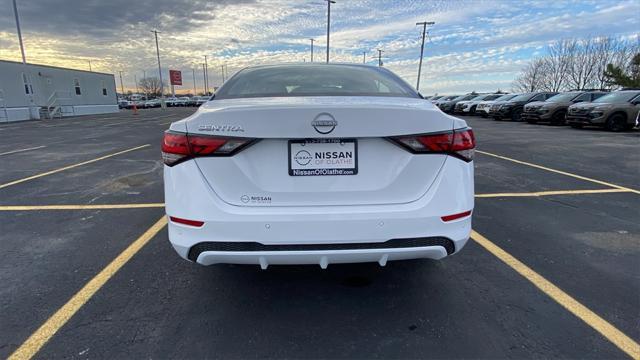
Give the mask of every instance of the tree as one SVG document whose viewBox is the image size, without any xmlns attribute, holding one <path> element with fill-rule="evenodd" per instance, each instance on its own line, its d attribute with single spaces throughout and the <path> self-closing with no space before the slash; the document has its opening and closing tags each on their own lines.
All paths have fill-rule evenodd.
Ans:
<svg viewBox="0 0 640 360">
<path fill-rule="evenodd" d="M 604 75 L 608 84 L 623 87 L 636 88 L 640 88 L 640 52 L 635 54 L 626 72 L 622 67 L 612 64 L 608 64 L 604 73 Z"/>
<path fill-rule="evenodd" d="M 151 77 L 149 78 L 144 78 L 140 79 L 139 84 L 138 84 L 140 88 L 146 95 L 151 96 L 161 96 L 161 84 L 160 80 L 156 77 Z"/>
<path fill-rule="evenodd" d="M 541 90 L 543 87 L 543 80 L 546 69 L 544 68 L 546 67 L 544 59 L 538 58 L 528 64 L 522 71 L 521 75 L 517 77 L 512 86 L 514 91 L 519 92 L 532 92 Z"/>
<path fill-rule="evenodd" d="M 548 91 L 557 92 L 566 87 L 567 71 L 570 65 L 570 61 L 572 56 L 572 52 L 575 48 L 575 41 L 571 40 L 558 40 L 547 47 L 548 55 L 544 59 L 545 65 L 544 70 L 543 89 Z"/>
</svg>

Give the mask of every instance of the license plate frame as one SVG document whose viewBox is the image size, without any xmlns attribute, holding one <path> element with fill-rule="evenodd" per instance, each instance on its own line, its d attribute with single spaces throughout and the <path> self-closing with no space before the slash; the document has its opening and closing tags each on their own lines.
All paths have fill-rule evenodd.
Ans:
<svg viewBox="0 0 640 360">
<path fill-rule="evenodd" d="M 288 172 L 290 176 L 350 176 L 358 174 L 358 146 L 357 139 L 353 138 L 340 138 L 336 139 L 295 139 L 289 140 L 287 145 L 288 153 Z M 338 167 L 326 167 L 332 164 L 322 167 L 318 167 L 319 165 L 315 164 L 315 155 L 318 151 L 317 148 L 326 147 L 330 153 L 339 152 L 334 150 L 329 146 L 323 146 L 326 144 L 336 144 L 343 145 L 348 144 L 353 144 L 352 157 L 348 158 L 348 153 L 351 149 L 349 145 L 343 150 L 345 158 L 325 159 L 316 159 L 324 162 L 332 160 L 338 162 L 342 161 L 353 160 L 353 167 L 350 163 L 342 164 L 334 164 Z M 294 159 L 294 155 L 291 150 L 296 146 L 296 156 L 303 150 L 308 150 L 307 153 L 310 158 L 308 165 L 304 164 L 306 158 L 301 158 L 301 163 Z M 299 149 L 305 146 L 310 146 L 306 149 Z M 293 164 L 294 160 L 298 164 Z"/>
</svg>

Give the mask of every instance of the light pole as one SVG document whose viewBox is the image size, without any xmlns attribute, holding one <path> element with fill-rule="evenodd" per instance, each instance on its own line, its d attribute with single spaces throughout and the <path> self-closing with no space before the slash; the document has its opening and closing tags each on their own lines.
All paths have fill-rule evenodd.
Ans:
<svg viewBox="0 0 640 360">
<path fill-rule="evenodd" d="M 379 67 L 382 67 L 383 66 L 382 59 L 382 54 L 384 51 L 380 49 L 377 49 L 378 53 L 378 63 Z"/>
<path fill-rule="evenodd" d="M 422 41 L 421 48 L 419 65 L 417 81 L 416 89 L 419 91 L 420 82 L 421 74 L 421 70 L 423 59 L 424 46 L 426 31 L 426 26 L 429 25 L 433 25 L 436 23 L 434 22 L 418 22 L 415 26 L 421 25 L 423 26 L 422 37 Z"/>
<path fill-rule="evenodd" d="M 121 86 L 121 93 L 124 97 L 124 93 L 123 82 L 122 75 L 123 71 L 119 71 L 119 74 Z"/>
<path fill-rule="evenodd" d="M 19 19 L 18 11 L 17 7 L 16 0 L 13 0 L 13 5 L 14 13 L 19 41 L 20 51 L 21 49 L 22 60 L 23 64 L 26 64 L 26 59 L 25 54 L 22 37 L 21 33 L 21 29 Z"/>
<path fill-rule="evenodd" d="M 206 89 L 206 76 L 205 65 L 206 64 L 202 63 L 203 77 L 203 93 L 205 93 Z"/>
<path fill-rule="evenodd" d="M 311 45 L 311 62 L 313 62 L 314 56 L 314 41 L 316 41 L 312 38 L 310 39 Z"/>
<path fill-rule="evenodd" d="M 324 0 L 327 1 L 327 34 L 326 55 L 326 62 L 329 63 L 329 59 L 330 39 L 330 17 L 331 5 L 332 3 L 336 3 L 336 1 L 332 0 Z"/>
<path fill-rule="evenodd" d="M 366 51 L 363 51 L 363 64 L 367 63 L 366 62 Z"/>
<path fill-rule="evenodd" d="M 89 65 L 89 71 L 92 72 L 92 68 L 91 61 L 90 58 L 88 61 Z"/>
<path fill-rule="evenodd" d="M 17 31 L 21 53 L 24 70 L 24 75 L 25 79 L 28 83 L 27 85 L 30 90 L 28 95 L 29 99 L 29 118 L 32 119 L 36 118 L 34 114 L 35 114 L 35 106 L 33 96 L 33 88 L 31 85 L 31 78 L 27 71 L 26 58 L 23 43 L 19 18 L 17 5 L 16 0 L 13 0 L 13 7 L 16 24 Z"/>
<path fill-rule="evenodd" d="M 209 88 L 208 79 L 209 81 L 208 72 L 208 68 L 207 57 L 206 55 L 204 56 L 205 64 L 204 62 L 205 66 L 205 92 L 207 96 L 209 93 Z"/>
<path fill-rule="evenodd" d="M 224 64 L 221 65 L 222 82 L 224 85 L 225 81 L 225 71 Z"/>
<path fill-rule="evenodd" d="M 134 79 L 135 85 L 136 93 L 137 95 L 139 91 L 138 89 L 138 85 L 137 76 L 138 75 L 134 74 Z"/>
<path fill-rule="evenodd" d="M 192 68 L 193 81 L 194 87 L 194 96 L 198 95 L 197 94 L 196 80 L 195 73 L 195 69 Z"/>
<path fill-rule="evenodd" d="M 161 66 L 159 53 L 158 36 L 157 38 L 158 30 L 154 30 L 150 32 L 154 33 L 155 37 L 157 56 L 158 67 L 160 84 L 161 108 L 166 108 L 166 106 L 164 100 L 164 88 L 163 84 Z"/>
</svg>

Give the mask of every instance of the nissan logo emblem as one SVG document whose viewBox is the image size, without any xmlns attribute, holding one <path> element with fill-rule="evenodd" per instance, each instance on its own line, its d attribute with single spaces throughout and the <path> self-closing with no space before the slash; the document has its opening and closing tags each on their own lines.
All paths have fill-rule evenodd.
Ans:
<svg viewBox="0 0 640 360">
<path fill-rule="evenodd" d="M 332 132 L 338 124 L 334 117 L 328 113 L 319 113 L 315 118 L 311 123 L 311 124 L 316 131 L 321 134 L 328 134 Z"/>
</svg>

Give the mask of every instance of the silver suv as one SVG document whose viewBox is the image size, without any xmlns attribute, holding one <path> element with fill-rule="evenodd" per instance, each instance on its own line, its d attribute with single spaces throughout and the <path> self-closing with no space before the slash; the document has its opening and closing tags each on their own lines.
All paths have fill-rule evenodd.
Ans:
<svg viewBox="0 0 640 360">
<path fill-rule="evenodd" d="M 617 91 L 601 97 L 589 103 L 581 103 L 570 106 L 566 117 L 567 123 L 574 128 L 580 128 L 586 125 L 591 125 L 604 127 L 611 131 L 619 131 L 628 130 L 637 125 L 638 112 L 640 111 L 640 90 L 624 90 Z"/>
<path fill-rule="evenodd" d="M 574 104 L 584 102 L 590 102 L 607 94 L 607 92 L 595 91 L 588 92 L 586 91 L 570 91 L 553 96 L 545 101 L 533 102 L 525 105 L 522 117 L 527 122 L 532 124 L 540 122 L 548 122 L 552 125 L 565 125 L 565 116 L 569 107 Z"/>
</svg>

